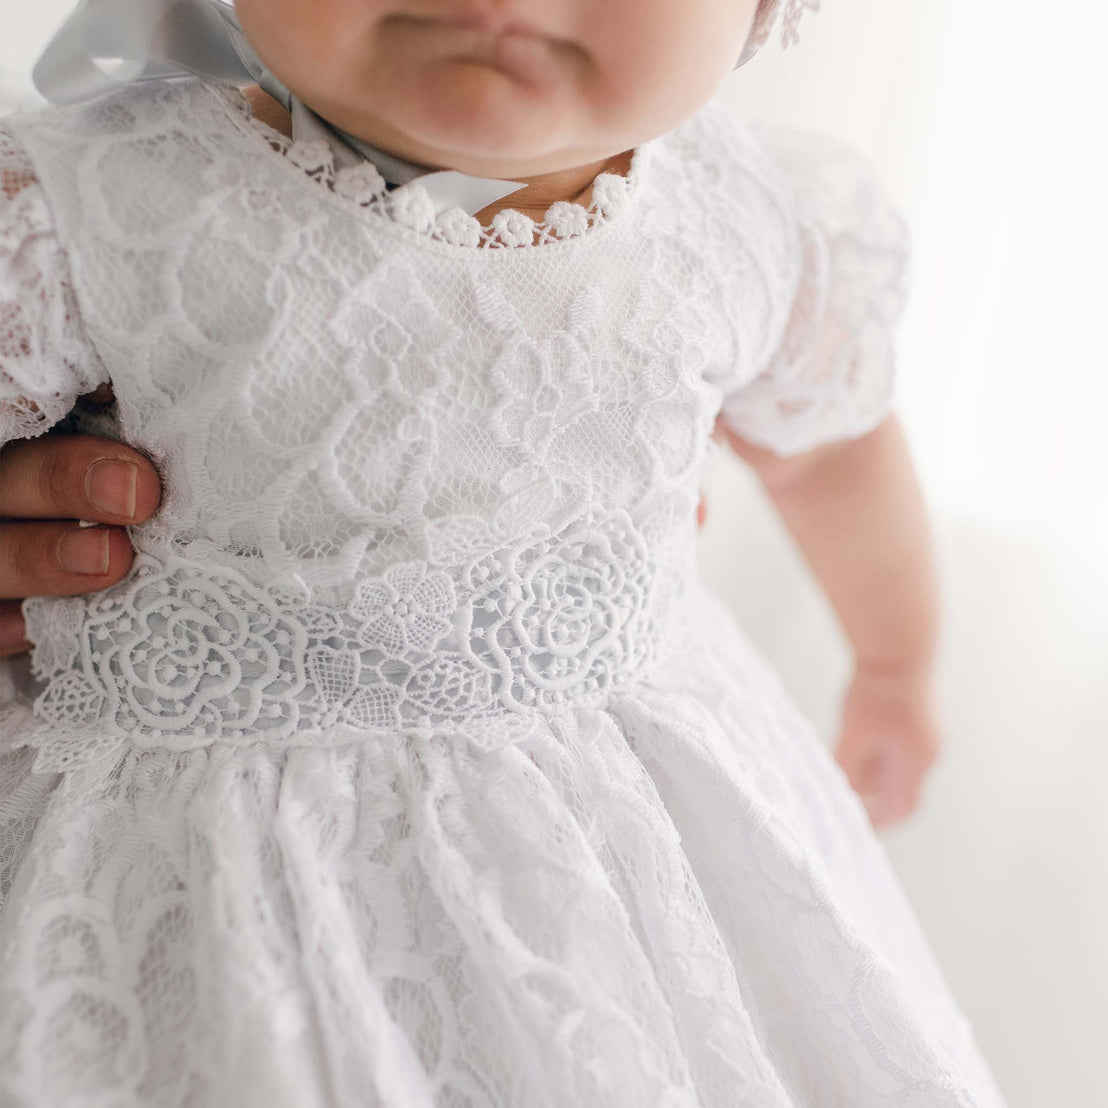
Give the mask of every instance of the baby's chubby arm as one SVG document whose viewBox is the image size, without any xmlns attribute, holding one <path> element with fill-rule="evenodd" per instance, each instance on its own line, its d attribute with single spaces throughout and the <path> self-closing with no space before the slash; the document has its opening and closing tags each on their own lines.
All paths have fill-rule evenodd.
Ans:
<svg viewBox="0 0 1108 1108">
<path fill-rule="evenodd" d="M 855 674 L 845 700 L 836 757 L 864 802 L 876 827 L 902 819 L 916 808 L 925 774 L 938 754 L 938 739 L 931 704 L 934 662 L 938 633 L 938 592 L 928 521 L 921 490 L 899 421 L 892 414 L 863 437 L 822 446 L 800 456 L 782 457 L 746 442 L 720 420 L 719 428 L 733 449 L 753 468 L 822 585 L 854 650 Z"/>
</svg>

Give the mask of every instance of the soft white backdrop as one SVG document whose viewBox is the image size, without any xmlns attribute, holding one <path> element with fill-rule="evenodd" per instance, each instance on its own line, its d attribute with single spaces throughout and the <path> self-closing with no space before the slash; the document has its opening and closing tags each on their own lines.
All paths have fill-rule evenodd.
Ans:
<svg viewBox="0 0 1108 1108">
<path fill-rule="evenodd" d="M 901 332 L 900 411 L 915 449 L 936 517 L 948 613 L 940 682 L 947 747 L 919 817 L 885 837 L 892 859 L 1014 1108 L 1108 1105 L 1108 1074 L 1102 1062 L 1108 1027 L 1108 825 L 1104 800 L 1108 763 L 1108 368 L 1104 334 L 1108 240 L 1104 46 L 1108 39 L 1108 9 L 1084 0 L 828 0 L 823 13 L 805 22 L 800 47 L 764 56 L 734 76 L 725 94 L 738 113 L 833 132 L 861 146 L 906 214 L 914 240 L 912 298 Z M 825 605 L 746 474 L 724 458 L 710 481 L 704 568 L 787 678 L 795 695 L 831 740 L 848 659 Z"/>
<path fill-rule="evenodd" d="M 741 115 L 833 132 L 866 152 L 909 221 L 914 241 L 913 297 L 901 330 L 900 408 L 934 508 L 948 612 L 940 684 L 947 746 L 919 816 L 885 838 L 894 863 L 1014 1108 L 1108 1105 L 1108 1071 L 1102 1063 L 1108 1006 L 1108 831 L 1103 794 L 1108 772 L 1108 355 L 1103 337 L 1108 263 L 1108 169 L 1102 51 L 1108 39 L 1108 8 L 1082 0 L 828 0 L 825 12 L 804 22 L 802 44 L 786 53 L 771 48 L 733 77 L 723 96 Z M 708 481 L 709 522 L 703 540 L 703 571 L 782 672 L 796 698 L 831 741 L 848 658 L 826 605 L 747 473 L 732 458 L 720 457 Z M 31 60 L 71 6 L 70 0 L 0 1 L 0 100 L 25 97 Z"/>
</svg>

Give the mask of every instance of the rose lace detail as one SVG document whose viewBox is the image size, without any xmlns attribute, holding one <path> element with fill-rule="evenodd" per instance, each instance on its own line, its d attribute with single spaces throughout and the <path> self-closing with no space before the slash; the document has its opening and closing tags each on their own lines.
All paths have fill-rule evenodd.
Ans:
<svg viewBox="0 0 1108 1108">
<path fill-rule="evenodd" d="M 657 571 L 643 538 L 624 513 L 583 519 L 555 537 L 497 550 L 449 573 L 420 562 L 400 563 L 360 583 L 344 610 L 298 602 L 288 589 L 261 590 L 230 569 L 214 568 L 176 556 L 139 555 L 128 580 L 93 597 L 27 601 L 28 634 L 35 643 L 35 675 L 49 683 L 35 708 L 47 725 L 42 742 L 53 752 L 43 763 L 56 769 L 96 754 L 59 741 L 59 734 L 108 729 L 141 745 L 191 749 L 216 741 L 339 741 L 365 731 L 427 728 L 597 698 L 637 675 L 657 654 L 665 615 L 651 582 Z"/>
</svg>

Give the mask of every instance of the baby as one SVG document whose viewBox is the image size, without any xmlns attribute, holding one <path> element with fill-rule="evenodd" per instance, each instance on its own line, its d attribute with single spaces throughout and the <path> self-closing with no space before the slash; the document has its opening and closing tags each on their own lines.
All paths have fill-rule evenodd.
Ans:
<svg viewBox="0 0 1108 1108">
<path fill-rule="evenodd" d="M 8 440 L 40 434 L 96 389 L 70 422 L 122 441 L 102 484 L 125 494 L 104 522 L 125 524 L 153 510 L 132 451 L 152 457 L 166 485 L 161 510 L 131 528 L 136 560 L 118 584 L 119 531 L 54 524 L 48 538 L 83 562 L 98 593 L 23 602 L 40 691 L 0 716 L 6 894 L 0 918 L 6 1097 L 25 1104 L 556 1105 L 999 1105 L 1001 1100 L 866 821 L 889 823 L 913 810 L 937 745 L 929 706 L 937 605 L 920 491 L 889 401 L 889 328 L 899 300 L 900 230 L 851 156 L 833 145 L 751 134 L 706 102 L 782 17 L 791 36 L 804 4 L 740 0 L 472 3 L 437 0 L 238 0 L 234 12 L 208 0 L 86 0 L 38 68 L 40 87 L 65 106 L 9 119 L 0 132 L 0 418 Z M 695 570 L 697 486 L 717 416 L 722 434 L 758 474 L 827 591 L 856 653 L 835 764 Z M 16 506 L 44 454 L 22 446 L 5 468 Z M 33 592 L 17 568 L 12 596 Z"/>
</svg>

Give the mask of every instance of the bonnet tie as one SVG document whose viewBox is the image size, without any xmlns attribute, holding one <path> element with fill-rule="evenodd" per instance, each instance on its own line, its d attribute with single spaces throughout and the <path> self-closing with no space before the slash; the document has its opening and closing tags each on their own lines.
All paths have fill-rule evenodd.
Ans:
<svg viewBox="0 0 1108 1108">
<path fill-rule="evenodd" d="M 228 87 L 256 83 L 292 115 L 293 142 L 323 140 L 331 150 L 336 168 L 346 168 L 368 160 L 390 186 L 402 186 L 418 178 L 437 214 L 457 206 L 471 215 L 526 186 L 520 182 L 475 177 L 453 170 L 440 170 L 401 159 L 333 126 L 305 105 L 267 69 L 244 34 L 232 6 L 219 0 L 82 0 L 46 48 L 33 71 L 34 84 L 44 99 L 63 106 L 92 100 L 134 83 L 196 76 Z"/>
</svg>

